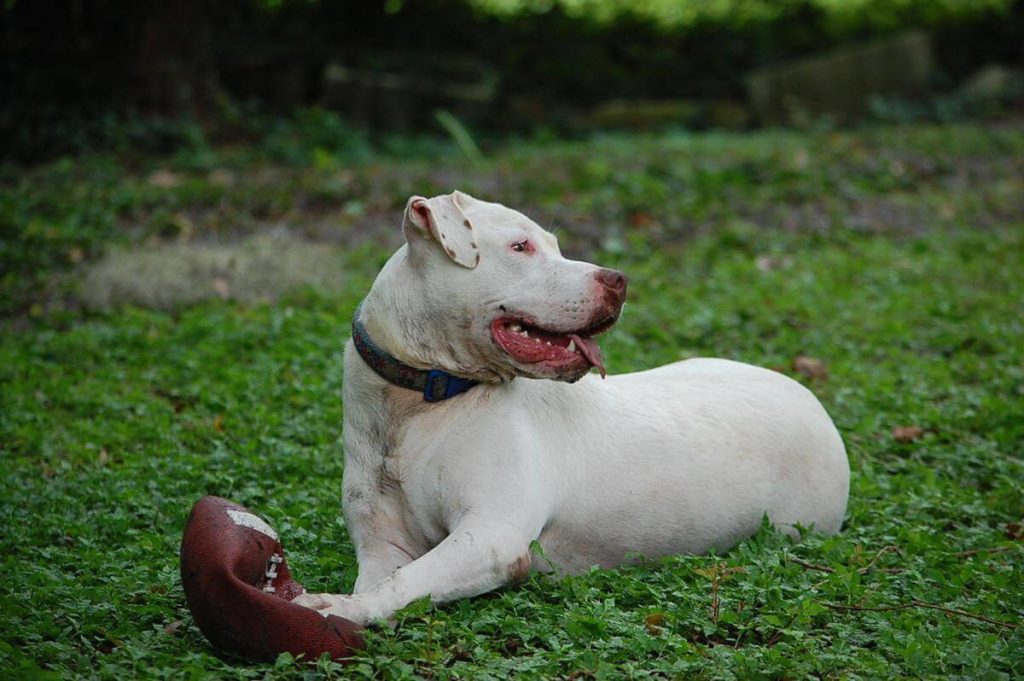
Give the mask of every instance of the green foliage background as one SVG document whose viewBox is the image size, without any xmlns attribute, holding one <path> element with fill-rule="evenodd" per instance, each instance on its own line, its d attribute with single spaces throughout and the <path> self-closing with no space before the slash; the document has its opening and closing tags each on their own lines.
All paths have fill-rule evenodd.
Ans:
<svg viewBox="0 0 1024 681">
<path fill-rule="evenodd" d="M 526 13 L 543 13 L 558 5 L 571 16 L 611 22 L 624 15 L 650 18 L 666 28 L 690 25 L 709 20 L 739 24 L 780 17 L 796 5 L 813 8 L 827 16 L 829 24 L 837 34 L 870 26 L 889 28 L 901 26 L 911 18 L 935 21 L 966 18 L 992 11 L 1007 11 L 1015 0 L 850 0 L 693 0 L 471 0 L 470 5 L 500 16 L 514 16 Z M 400 0 L 389 3 L 390 11 L 397 11 L 404 3 Z M 270 7 L 280 7 L 282 3 L 269 0 L 266 4 Z"/>
<path fill-rule="evenodd" d="M 1024 676 L 1024 549 L 1020 525 L 1024 512 L 1024 281 L 1023 132 L 1019 126 L 960 125 L 843 132 L 612 136 L 585 142 L 523 141 L 488 150 L 483 164 L 469 165 L 447 147 L 404 139 L 375 152 L 357 142 L 321 147 L 293 130 L 268 146 L 217 150 L 200 145 L 173 156 L 91 156 L 4 174 L 0 189 L 5 320 L 0 337 L 0 453 L 4 462 L 0 509 L 0 669 L 13 678 L 646 678 L 947 677 L 1006 679 Z M 561 580 L 534 576 L 521 586 L 435 609 L 418 603 L 401 614 L 396 629 L 373 629 L 368 646 L 347 669 L 322 660 L 312 667 L 283 655 L 275 664 L 252 664 L 211 650 L 185 608 L 177 570 L 177 542 L 190 505 L 202 494 L 221 494 L 260 511 L 281 531 L 298 578 L 314 590 L 350 590 L 355 574 L 354 556 L 339 512 L 342 352 L 352 311 L 388 254 L 405 196 L 454 188 L 523 208 L 544 226 L 554 224 L 568 253 L 622 268 L 631 276 L 630 304 L 602 345 L 612 372 L 637 370 L 695 355 L 724 356 L 792 372 L 792 358 L 805 353 L 828 364 L 827 380 L 804 379 L 828 407 L 848 445 L 853 475 L 848 520 L 841 535 L 789 541 L 766 530 L 722 556 L 682 556 Z M 112 246 L 189 237 L 175 227 L 187 215 L 196 238 L 228 239 L 284 222 L 301 231 L 325 220 L 368 237 L 338 258 L 348 282 L 337 297 L 299 290 L 270 305 L 216 301 L 167 313 L 128 308 L 98 314 L 75 307 L 75 259 L 88 263 Z M 892 429 L 918 425 L 924 434 L 913 442 L 896 441 Z M 156 170 L 177 174 L 174 187 L 153 185 Z M 238 174 L 232 186 L 212 181 L 218 171 Z"/>
</svg>

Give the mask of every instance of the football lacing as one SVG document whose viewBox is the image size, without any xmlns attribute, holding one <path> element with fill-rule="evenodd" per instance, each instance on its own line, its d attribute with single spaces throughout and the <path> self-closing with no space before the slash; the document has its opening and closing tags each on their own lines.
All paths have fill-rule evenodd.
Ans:
<svg viewBox="0 0 1024 681">
<path fill-rule="evenodd" d="M 262 590 L 267 593 L 275 593 L 276 589 L 273 585 L 273 581 L 278 575 L 277 568 L 283 561 L 283 557 L 274 552 L 268 560 L 265 572 L 265 576 L 267 580 Z"/>
</svg>

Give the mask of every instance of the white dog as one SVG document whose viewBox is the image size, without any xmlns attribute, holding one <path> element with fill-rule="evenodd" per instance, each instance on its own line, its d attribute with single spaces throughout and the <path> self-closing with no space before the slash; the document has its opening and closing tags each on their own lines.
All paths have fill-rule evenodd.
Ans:
<svg viewBox="0 0 1024 681">
<path fill-rule="evenodd" d="M 595 565 L 612 567 L 637 554 L 647 557 L 725 549 L 756 532 L 765 513 L 779 529 L 793 534 L 795 523 L 832 534 L 841 527 L 847 502 L 849 469 L 843 443 L 827 412 L 805 387 L 779 373 L 731 361 L 699 358 L 605 380 L 586 373 L 605 369 L 594 337 L 614 325 L 626 297 L 626 279 L 621 273 L 561 257 L 555 237 L 516 211 L 457 192 L 431 199 L 412 197 L 402 223 L 407 242 L 386 264 L 358 311 L 345 355 L 343 509 L 360 565 L 353 595 L 302 594 L 297 603 L 363 623 L 387 617 L 410 602 L 428 596 L 438 603 L 480 594 L 522 578 L 532 569 L 581 572 Z M 534 539 L 547 559 L 530 555 Z"/>
</svg>

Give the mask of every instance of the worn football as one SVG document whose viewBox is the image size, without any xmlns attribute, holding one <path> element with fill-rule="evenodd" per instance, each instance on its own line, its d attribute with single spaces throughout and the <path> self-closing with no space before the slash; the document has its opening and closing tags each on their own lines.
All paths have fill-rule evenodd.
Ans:
<svg viewBox="0 0 1024 681">
<path fill-rule="evenodd" d="M 326 616 L 290 601 L 305 591 L 292 577 L 276 532 L 261 518 L 242 506 L 218 497 L 206 496 L 194 505 L 185 527 L 180 552 L 180 572 L 188 606 L 202 633 L 217 647 L 253 659 L 264 660 L 273 659 L 281 653 L 304 654 L 306 660 L 316 659 L 326 651 L 335 659 L 348 657 L 353 649 L 363 647 L 360 627 L 351 621 L 332 615 Z"/>
</svg>

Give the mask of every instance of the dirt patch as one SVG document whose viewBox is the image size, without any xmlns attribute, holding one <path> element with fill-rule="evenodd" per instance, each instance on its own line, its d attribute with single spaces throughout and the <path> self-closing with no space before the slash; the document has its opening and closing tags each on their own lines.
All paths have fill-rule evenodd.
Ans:
<svg viewBox="0 0 1024 681">
<path fill-rule="evenodd" d="M 79 301 L 89 309 L 108 309 L 124 305 L 132 305 L 156 309 L 168 309 L 216 298 L 253 302 L 273 301 L 288 292 L 308 286 L 326 292 L 339 291 L 346 281 L 340 246 L 309 242 L 283 233 L 250 237 L 233 244 L 185 243 L 149 245 L 111 252 L 86 271 L 79 289 Z"/>
</svg>

